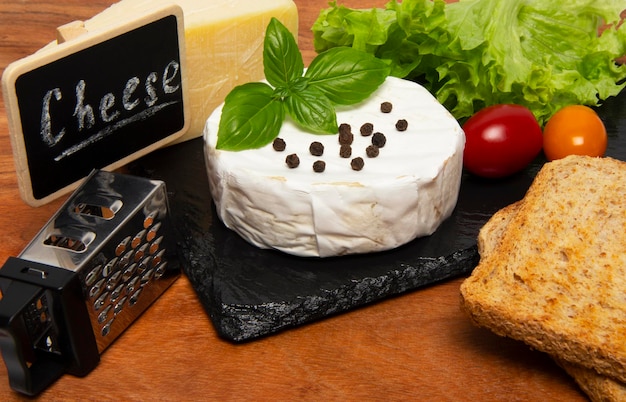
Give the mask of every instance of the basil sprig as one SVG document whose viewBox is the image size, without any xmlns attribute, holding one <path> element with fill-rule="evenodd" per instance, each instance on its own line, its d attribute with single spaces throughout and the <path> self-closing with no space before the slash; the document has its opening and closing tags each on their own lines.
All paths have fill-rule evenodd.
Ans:
<svg viewBox="0 0 626 402">
<path fill-rule="evenodd" d="M 337 47 L 319 54 L 311 63 L 305 74 L 302 55 L 293 36 L 287 28 L 274 17 L 267 27 L 264 41 L 263 58 L 264 71 L 267 82 L 248 83 L 236 87 L 226 96 L 219 126 L 217 148 L 232 151 L 259 148 L 272 142 L 278 135 L 287 113 L 301 128 L 316 134 L 336 134 L 338 130 L 335 105 L 348 105 L 360 102 L 370 96 L 384 81 L 391 70 L 386 63 L 367 53 L 348 47 Z"/>
</svg>

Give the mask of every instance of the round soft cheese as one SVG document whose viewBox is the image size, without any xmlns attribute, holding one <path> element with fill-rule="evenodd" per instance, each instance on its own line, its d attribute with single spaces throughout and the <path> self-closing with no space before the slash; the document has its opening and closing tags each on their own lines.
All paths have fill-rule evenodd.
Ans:
<svg viewBox="0 0 626 402">
<path fill-rule="evenodd" d="M 219 123 L 222 107 L 218 107 L 207 120 L 204 132 L 206 160 L 211 191 L 218 215 L 225 225 L 257 247 L 275 249 L 298 256 L 324 257 L 373 252 L 396 248 L 418 237 L 432 234 L 445 218 L 450 216 L 457 202 L 462 172 L 462 156 L 466 137 L 457 121 L 425 88 L 411 81 L 389 77 L 368 99 L 356 105 L 337 107 L 337 123 L 350 125 L 353 136 L 350 158 L 340 156 L 339 135 L 317 135 L 304 131 L 287 117 L 278 136 L 286 143 L 285 151 L 279 152 L 270 144 L 262 148 L 235 152 L 216 149 Z M 375 135 L 362 136 L 359 128 L 366 123 L 372 123 L 374 132 L 382 133 L 386 141 L 375 158 L 368 156 L 366 150 Z M 311 142 L 323 143 L 323 155 L 314 157 L 310 151 Z M 289 167 L 285 158 L 296 153 L 300 162 L 298 167 Z M 364 163 L 361 170 L 353 170 L 351 161 L 361 157 Z M 324 161 L 324 172 L 313 171 L 315 161 Z M 399 120 L 406 120 L 406 130 L 400 131 L 395 127 Z M 391 102 L 391 112 L 380 111 L 383 102 Z"/>
</svg>

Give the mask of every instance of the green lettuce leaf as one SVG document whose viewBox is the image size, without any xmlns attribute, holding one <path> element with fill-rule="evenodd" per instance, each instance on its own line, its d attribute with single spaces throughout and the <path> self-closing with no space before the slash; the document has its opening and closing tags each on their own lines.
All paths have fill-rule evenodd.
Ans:
<svg viewBox="0 0 626 402">
<path fill-rule="evenodd" d="M 461 121 L 483 107 L 501 103 L 514 103 L 529 107 L 542 125 L 557 109 L 569 104 L 599 105 L 606 98 L 617 95 L 626 84 L 626 66 L 616 64 L 615 59 L 626 54 L 626 26 L 620 24 L 620 13 L 626 6 L 622 0 L 571 0 L 567 2 L 549 2 L 538 0 L 464 0 L 448 4 L 441 0 L 392 0 L 382 9 L 348 9 L 333 2 L 328 9 L 322 11 L 313 26 L 315 50 L 319 52 L 338 46 L 351 46 L 375 55 L 390 65 L 392 75 L 419 81 L 428 89 Z M 598 34 L 604 25 L 610 26 Z"/>
</svg>

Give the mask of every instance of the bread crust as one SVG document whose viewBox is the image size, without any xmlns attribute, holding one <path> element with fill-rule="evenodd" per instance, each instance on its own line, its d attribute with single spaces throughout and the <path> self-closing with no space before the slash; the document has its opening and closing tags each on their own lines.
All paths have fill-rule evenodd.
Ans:
<svg viewBox="0 0 626 402">
<path fill-rule="evenodd" d="M 619 389 L 626 380 L 626 260 L 626 163 L 610 158 L 596 158 L 575 156 L 548 163 L 540 171 L 523 200 L 495 214 L 479 235 L 478 240 L 481 261 L 470 277 L 461 285 L 461 307 L 475 323 L 501 335 L 524 341 L 532 347 L 555 356 L 565 367 L 571 365 L 593 371 L 616 380 Z"/>
</svg>

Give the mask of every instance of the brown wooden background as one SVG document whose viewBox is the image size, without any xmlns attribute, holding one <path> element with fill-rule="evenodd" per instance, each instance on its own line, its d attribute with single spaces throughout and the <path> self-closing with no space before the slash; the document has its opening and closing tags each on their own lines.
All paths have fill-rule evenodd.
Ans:
<svg viewBox="0 0 626 402">
<path fill-rule="evenodd" d="M 98 367 L 84 379 L 65 375 L 41 396 L 41 400 L 285 400 L 445 400 L 476 401 L 586 400 L 573 381 L 545 355 L 531 351 L 523 344 L 498 337 L 485 330 L 474 328 L 459 310 L 459 278 L 251 343 L 236 346 L 218 338 L 187 279 L 183 277 L 104 354 Z M 1 0 L 0 5 L 0 72 L 9 63 L 32 53 L 55 38 L 56 27 L 77 19 L 86 19 L 108 6 L 114 0 Z M 18 194 L 4 104 L 0 100 L 0 261 L 18 254 L 61 204 L 63 199 L 36 209 L 24 205 Z M 296 0 L 300 14 L 300 43 L 307 63 L 313 58 L 311 26 L 321 9 L 327 6 L 327 0 Z M 23 400 L 8 387 L 5 366 L 0 364 L 0 400 Z M 384 6 L 386 0 L 351 0 L 340 3 L 354 7 Z"/>
</svg>

